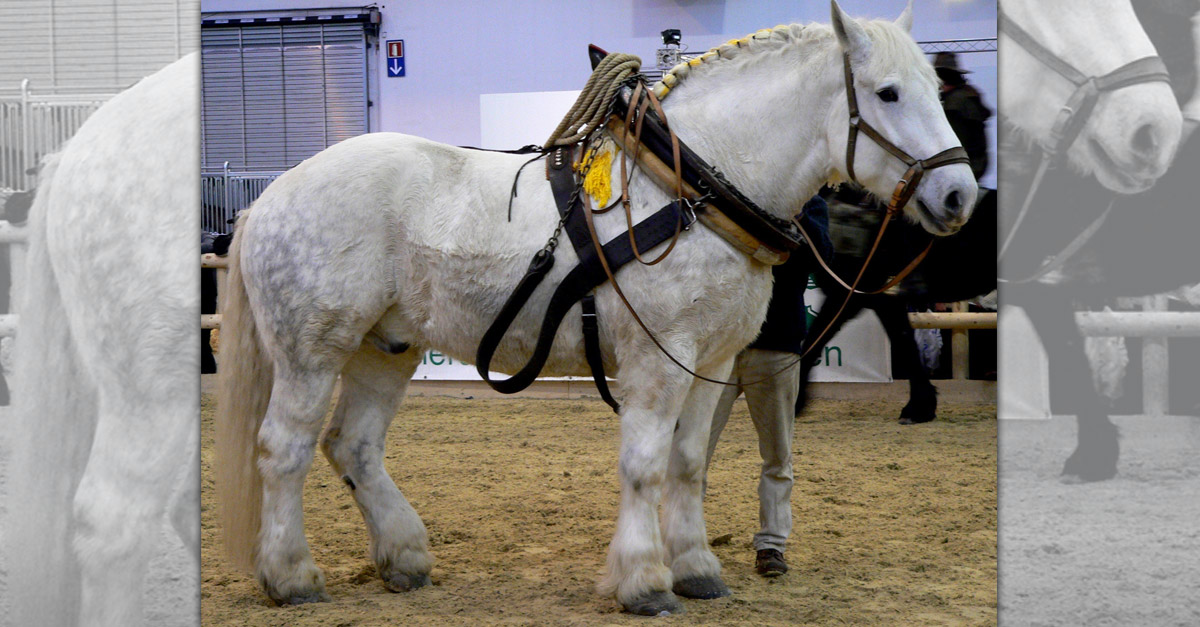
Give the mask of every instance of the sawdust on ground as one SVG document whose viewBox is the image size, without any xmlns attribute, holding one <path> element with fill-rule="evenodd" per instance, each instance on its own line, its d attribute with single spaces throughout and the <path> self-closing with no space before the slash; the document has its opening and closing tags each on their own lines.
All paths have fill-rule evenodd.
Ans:
<svg viewBox="0 0 1200 627">
<path fill-rule="evenodd" d="M 436 561 L 430 587 L 403 594 L 387 593 L 368 560 L 365 527 L 348 491 L 318 453 L 305 488 L 306 532 L 317 564 L 324 569 L 332 602 L 293 607 L 273 607 L 250 576 L 231 570 L 224 558 L 211 486 L 213 397 L 203 399 L 202 618 L 204 625 L 270 626 L 429 625 L 559 625 L 640 624 L 644 619 L 621 614 L 617 603 L 594 592 L 614 527 L 618 501 L 617 463 L 618 421 L 600 400 L 467 400 L 435 397 L 408 399 L 389 431 L 388 470 L 424 519 Z M 731 534 L 732 540 L 714 547 L 734 596 L 712 601 L 685 600 L 687 613 L 671 622 L 729 625 L 845 624 L 854 625 L 994 625 L 996 621 L 996 406 L 944 403 L 938 422 L 903 428 L 894 419 L 900 403 L 816 401 L 795 427 L 794 527 L 787 554 L 792 572 L 772 581 L 754 575 L 751 537 L 758 527 L 756 489 L 760 459 L 745 403 L 738 402 L 713 461 L 705 507 L 709 539 Z"/>
<path fill-rule="evenodd" d="M 1076 445 L 1075 419 L 1059 416 L 1051 420 L 1004 420 L 1001 428 L 1000 493 L 1002 527 L 1000 537 L 1001 614 L 1005 623 L 1033 627 L 1150 625 L 1176 627 L 1200 625 L 1200 605 L 1196 591 L 1200 579 L 1200 417 L 1121 417 L 1114 420 L 1121 432 L 1121 456 L 1116 479 L 1088 484 L 1071 484 L 1060 480 L 1061 467 Z"/>
</svg>

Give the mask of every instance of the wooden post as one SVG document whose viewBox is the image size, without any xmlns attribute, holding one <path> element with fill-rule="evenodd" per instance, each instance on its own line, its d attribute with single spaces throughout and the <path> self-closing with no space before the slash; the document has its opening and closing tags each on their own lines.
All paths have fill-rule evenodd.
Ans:
<svg viewBox="0 0 1200 627">
<path fill-rule="evenodd" d="M 915 329 L 927 328 L 944 329 L 997 329 L 997 312 L 913 312 L 908 314 L 911 325 Z"/>
<path fill-rule="evenodd" d="M 952 372 L 952 378 L 956 380 L 964 380 L 968 378 L 969 370 L 969 352 L 968 331 L 964 328 L 953 328 L 951 332 Z M 968 309 L 966 302 L 959 302 L 951 305 L 951 311 L 958 313 L 966 313 Z"/>
<path fill-rule="evenodd" d="M 1168 338 L 1163 336 L 1144 336 L 1142 342 L 1143 409 L 1146 416 L 1166 416 L 1169 412 L 1169 365 Z M 1163 295 L 1145 297 L 1142 308 L 1148 312 L 1165 312 L 1167 308 L 1167 301 Z"/>
</svg>

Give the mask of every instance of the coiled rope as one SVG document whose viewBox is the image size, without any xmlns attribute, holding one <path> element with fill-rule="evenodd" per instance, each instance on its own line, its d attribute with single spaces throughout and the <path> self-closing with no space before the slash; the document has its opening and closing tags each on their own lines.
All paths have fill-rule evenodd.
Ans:
<svg viewBox="0 0 1200 627">
<path fill-rule="evenodd" d="M 601 123 L 609 110 L 609 105 L 624 82 L 631 76 L 639 72 L 641 65 L 641 58 L 635 55 L 620 53 L 609 53 L 596 67 L 572 108 L 543 145 L 547 149 L 559 146 L 572 145 L 582 140 Z"/>
</svg>

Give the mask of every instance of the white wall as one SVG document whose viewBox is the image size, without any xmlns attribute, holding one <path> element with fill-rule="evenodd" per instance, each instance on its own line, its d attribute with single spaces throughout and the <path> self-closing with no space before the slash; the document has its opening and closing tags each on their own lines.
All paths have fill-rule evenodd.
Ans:
<svg viewBox="0 0 1200 627">
<path fill-rule="evenodd" d="M 590 42 L 607 50 L 638 54 L 650 68 L 657 48 L 661 46 L 660 30 L 678 27 L 689 50 L 698 51 L 776 24 L 794 22 L 829 21 L 829 5 L 823 0 L 785 2 L 762 0 L 614 0 L 602 2 L 510 0 L 506 1 L 446 0 L 435 2 L 379 2 L 382 20 L 380 40 L 404 39 L 406 50 L 406 77 L 386 77 L 386 50 L 381 45 L 373 71 L 380 93 L 375 104 L 375 130 L 405 132 L 452 144 L 477 145 L 482 141 L 480 95 L 580 90 L 591 71 L 585 49 Z M 915 0 L 914 38 L 921 40 L 995 37 L 995 0 Z M 201 0 L 202 12 L 360 7 L 364 4 L 341 0 Z M 995 53 L 961 55 L 964 65 L 975 72 L 970 78 L 993 104 L 996 91 Z M 854 16 L 895 18 L 903 8 L 904 0 L 842 0 L 843 7 Z"/>
</svg>

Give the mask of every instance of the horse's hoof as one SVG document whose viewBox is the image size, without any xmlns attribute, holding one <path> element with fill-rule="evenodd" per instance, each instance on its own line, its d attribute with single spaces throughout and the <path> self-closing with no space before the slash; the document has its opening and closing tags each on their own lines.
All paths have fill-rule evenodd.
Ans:
<svg viewBox="0 0 1200 627">
<path fill-rule="evenodd" d="M 325 591 L 300 595 L 295 595 L 284 598 L 271 598 L 278 606 L 299 605 L 310 603 L 323 602 L 331 602 L 331 597 Z"/>
<path fill-rule="evenodd" d="M 933 421 L 936 417 L 936 411 L 935 407 L 931 407 L 926 403 L 918 403 L 915 401 L 912 401 L 903 407 L 899 417 L 900 424 L 904 425 L 919 424 Z"/>
<path fill-rule="evenodd" d="M 1117 476 L 1117 468 L 1115 462 L 1110 463 L 1106 460 L 1097 462 L 1085 462 L 1081 457 L 1074 455 L 1063 465 L 1062 478 L 1064 483 L 1072 484 L 1079 483 L 1086 483 L 1110 480 Z"/>
<path fill-rule="evenodd" d="M 676 595 L 688 598 L 697 599 L 712 599 L 730 596 L 732 593 L 719 576 L 704 577 L 700 576 L 693 576 L 674 582 L 673 591 Z"/>
<path fill-rule="evenodd" d="M 632 614 L 647 616 L 673 615 L 685 613 L 684 607 L 675 595 L 668 591 L 653 591 L 626 605 L 624 610 Z"/>
<path fill-rule="evenodd" d="M 410 574 L 397 573 L 397 574 L 383 577 L 383 581 L 386 588 L 392 592 L 405 592 L 431 585 L 430 575 L 426 573 Z"/>
<path fill-rule="evenodd" d="M 259 582 L 263 590 L 273 603 L 279 606 L 294 605 L 331 601 L 331 597 L 326 593 L 323 576 L 318 569 L 310 572 L 310 581 L 308 586 L 292 585 L 282 588 L 271 584 L 265 579 L 259 576 Z"/>
</svg>

